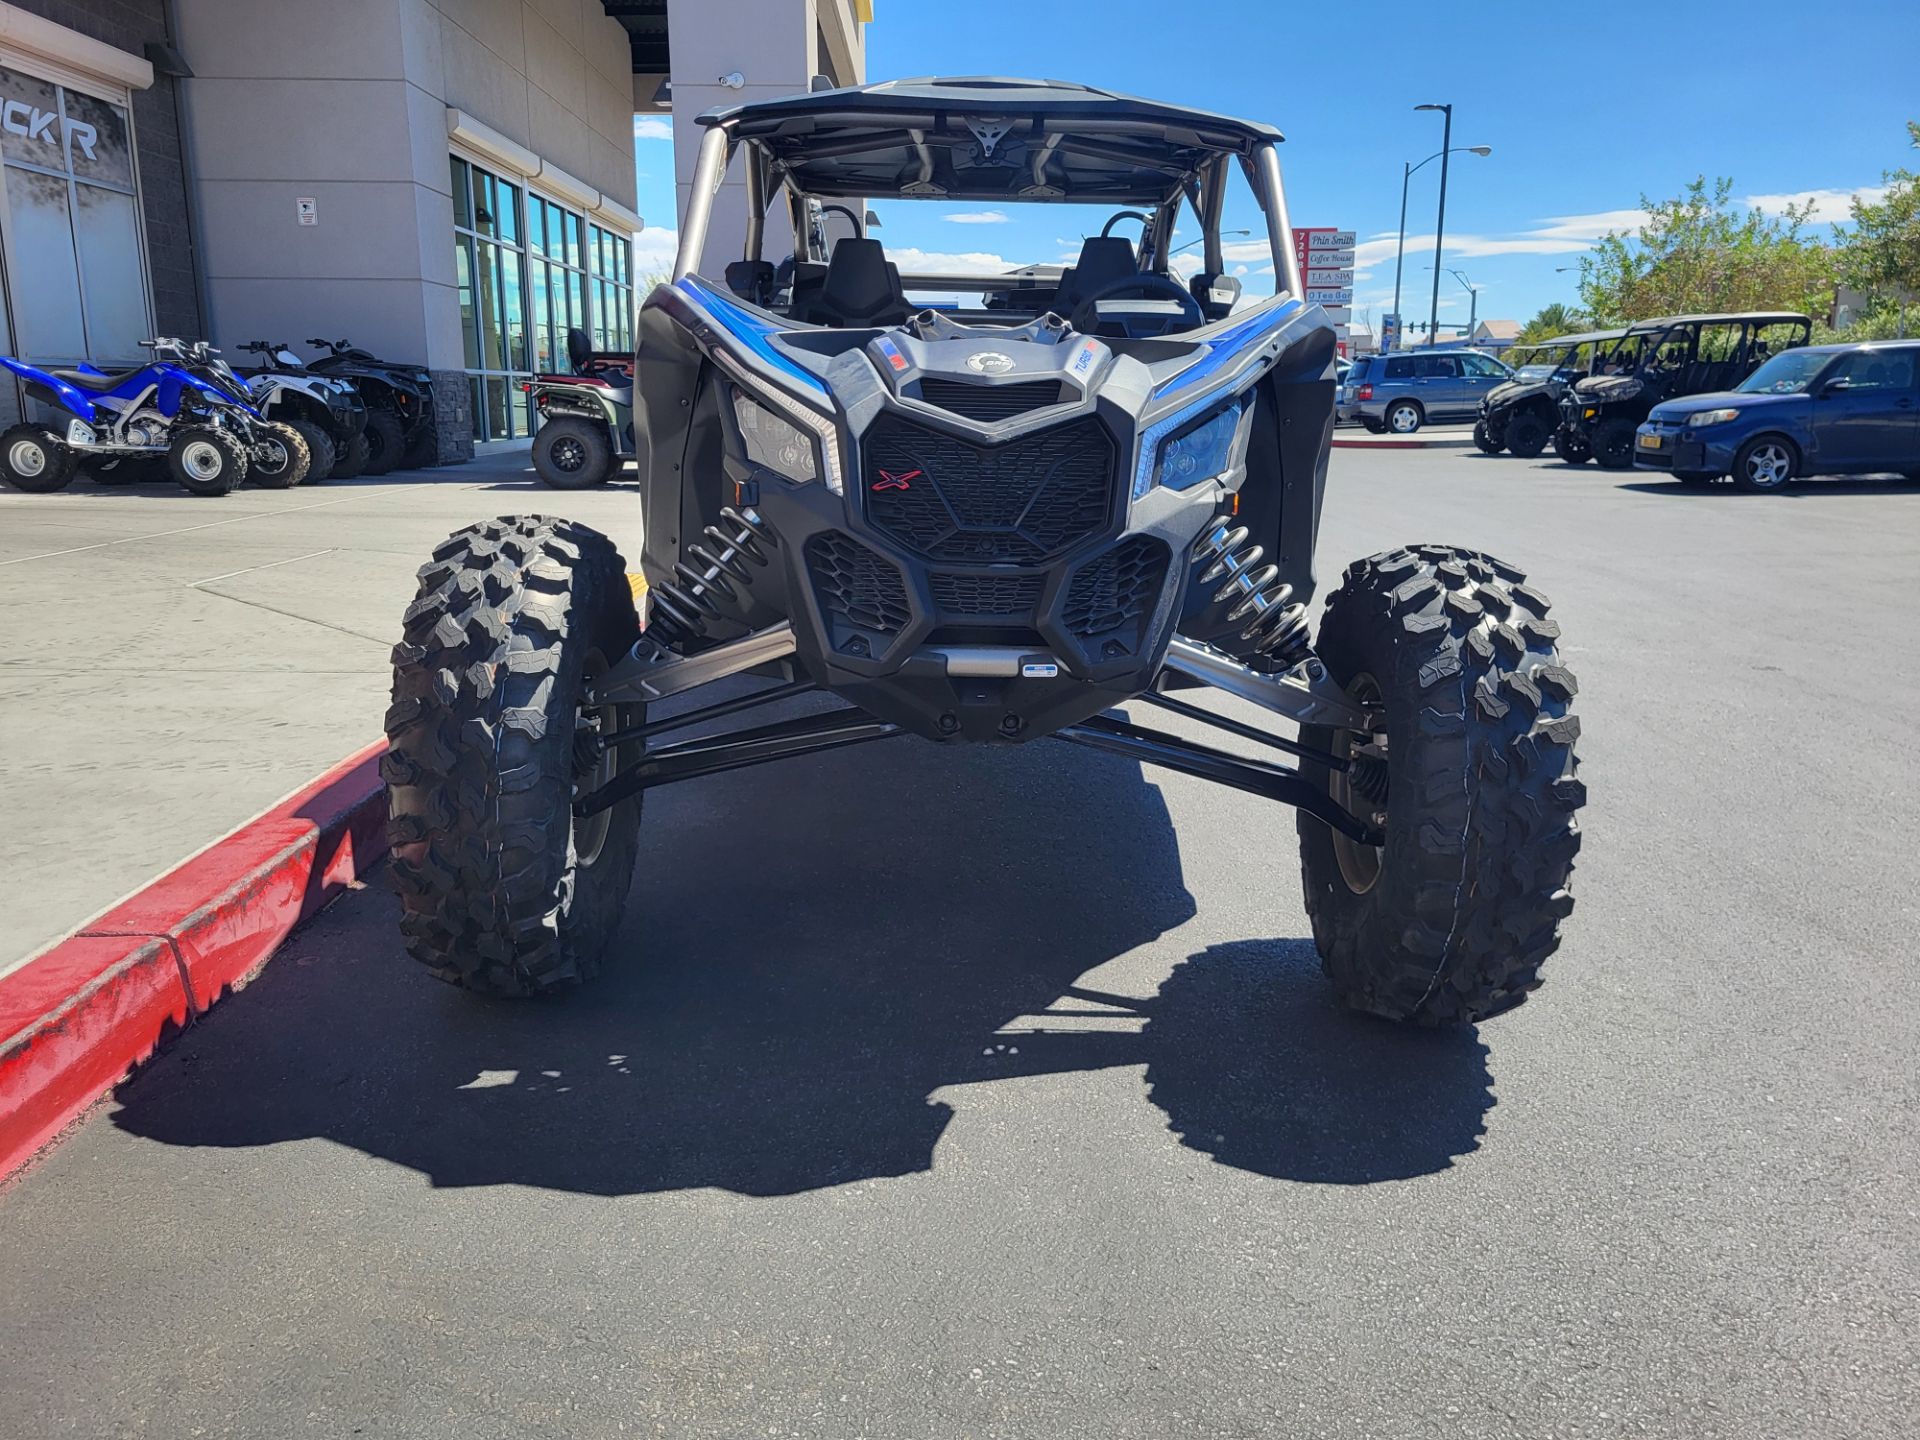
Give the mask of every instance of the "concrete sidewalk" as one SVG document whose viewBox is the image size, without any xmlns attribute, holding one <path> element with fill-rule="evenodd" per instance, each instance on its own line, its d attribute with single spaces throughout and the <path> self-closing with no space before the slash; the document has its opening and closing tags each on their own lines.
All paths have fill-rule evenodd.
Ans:
<svg viewBox="0 0 1920 1440">
<path fill-rule="evenodd" d="M 0 834 L 0 974 L 379 735 L 388 692 L 387 655 L 413 591 L 415 569 L 450 530 L 503 512 L 563 512 L 611 533 L 633 560 L 641 532 L 637 489 L 629 482 L 587 492 L 555 492 L 536 481 L 522 451 L 453 468 L 271 491 L 246 489 L 216 501 L 189 496 L 170 484 L 109 488 L 83 481 L 53 496 L 0 491 L 0 668 L 0 789 L 9 823 Z"/>
</svg>

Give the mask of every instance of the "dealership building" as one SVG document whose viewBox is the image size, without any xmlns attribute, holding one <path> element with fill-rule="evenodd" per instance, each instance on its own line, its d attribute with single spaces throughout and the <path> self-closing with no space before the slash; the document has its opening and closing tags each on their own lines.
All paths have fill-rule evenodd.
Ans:
<svg viewBox="0 0 1920 1440">
<path fill-rule="evenodd" d="M 691 176 L 697 113 L 716 105 L 862 81 L 870 0 L 17 0 L 0 7 L 0 351 L 39 365 L 131 366 L 152 334 L 209 338 L 236 360 L 240 342 L 344 338 L 384 358 L 419 362 L 433 375 L 441 461 L 527 440 L 530 420 L 519 382 L 533 371 L 565 365 L 567 329 L 578 326 L 606 350 L 630 347 L 637 291 L 633 239 L 648 222 L 635 210 L 635 118 L 672 114 L 682 195 Z M 13 383 L 0 387 L 0 420 L 11 424 L 33 405 Z"/>
</svg>

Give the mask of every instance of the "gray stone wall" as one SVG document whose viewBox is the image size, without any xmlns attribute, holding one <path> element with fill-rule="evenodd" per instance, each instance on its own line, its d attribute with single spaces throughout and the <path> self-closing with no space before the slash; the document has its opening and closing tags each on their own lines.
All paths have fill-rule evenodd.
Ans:
<svg viewBox="0 0 1920 1440">
<path fill-rule="evenodd" d="M 150 88 L 133 92 L 132 106 L 136 136 L 138 177 L 148 249 L 157 333 L 200 339 L 199 311 L 174 80 L 158 75 Z M 147 42 L 167 40 L 163 0 L 11 0 L 17 7 L 133 55 L 143 55 Z"/>
<path fill-rule="evenodd" d="M 438 452 L 435 463 L 441 465 L 461 463 L 471 459 L 474 453 L 473 420 L 470 379 L 463 370 L 431 370 Z"/>
</svg>

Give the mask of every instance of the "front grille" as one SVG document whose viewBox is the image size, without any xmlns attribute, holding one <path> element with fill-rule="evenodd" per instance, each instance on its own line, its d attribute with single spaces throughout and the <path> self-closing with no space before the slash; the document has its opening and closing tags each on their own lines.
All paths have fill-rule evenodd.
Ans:
<svg viewBox="0 0 1920 1440">
<path fill-rule="evenodd" d="M 1127 629 L 1137 632 L 1150 615 L 1165 578 L 1170 551 L 1162 542 L 1146 536 L 1133 536 L 1081 566 L 1070 583 L 1061 620 L 1074 637 L 1087 640 Z"/>
<path fill-rule="evenodd" d="M 981 444 L 887 413 L 877 419 L 864 437 L 866 496 L 869 520 L 910 549 L 931 559 L 980 563 L 1041 561 L 1098 532 L 1111 521 L 1117 472 L 1115 447 L 1105 428 L 1090 417 L 1027 435 L 997 446 Z"/>
<path fill-rule="evenodd" d="M 930 576 L 932 596 L 936 608 L 950 616 L 1029 616 L 1038 604 L 1044 580 L 1042 575 L 985 576 L 935 571 Z"/>
<path fill-rule="evenodd" d="M 904 582 L 896 566 L 871 548 L 837 531 L 824 531 L 808 540 L 804 554 L 819 604 L 831 621 L 838 621 L 876 634 L 894 634 L 904 628 L 911 616 Z"/>
<path fill-rule="evenodd" d="M 996 422 L 1061 402 L 1061 384 L 1051 380 L 992 385 L 976 384 L 957 380 L 928 377 L 919 381 L 919 398 L 925 403 L 975 421 Z"/>
</svg>

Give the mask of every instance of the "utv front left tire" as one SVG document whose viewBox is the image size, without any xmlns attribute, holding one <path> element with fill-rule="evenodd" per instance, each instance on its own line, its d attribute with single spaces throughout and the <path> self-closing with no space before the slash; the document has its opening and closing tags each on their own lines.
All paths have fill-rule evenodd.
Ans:
<svg viewBox="0 0 1920 1440">
<path fill-rule="evenodd" d="M 1573 907 L 1568 884 L 1581 837 L 1574 816 L 1586 799 L 1575 756 L 1574 677 L 1559 660 L 1547 599 L 1526 584 L 1523 572 L 1478 552 L 1424 544 L 1358 561 L 1328 600 L 1316 649 L 1334 677 L 1359 700 L 1380 704 L 1383 730 L 1371 740 L 1324 727 L 1302 727 L 1307 746 L 1344 757 L 1363 741 L 1347 773 L 1303 760 L 1301 771 L 1347 810 L 1382 826 L 1386 843 L 1377 849 L 1345 838 L 1303 810 L 1298 817 L 1307 908 L 1324 969 L 1341 999 L 1358 1010 L 1427 1026 L 1470 1023 L 1518 1005 L 1540 983 L 1539 968 L 1559 944 L 1559 925 Z"/>
<path fill-rule="evenodd" d="M 488 995 L 525 997 L 573 985 L 596 974 L 620 916 L 638 853 L 639 797 L 580 821 L 573 816 L 575 795 L 607 782 L 618 766 L 593 757 L 593 735 L 639 723 L 640 706 L 609 706 L 584 719 L 579 705 L 591 678 L 620 660 L 639 634 L 624 562 L 609 539 L 570 520 L 535 516 L 505 518 L 458 531 L 419 572 L 419 587 L 394 654 L 393 702 L 386 718 L 391 871 L 403 905 L 402 931 L 409 952 L 442 979 Z"/>
</svg>

